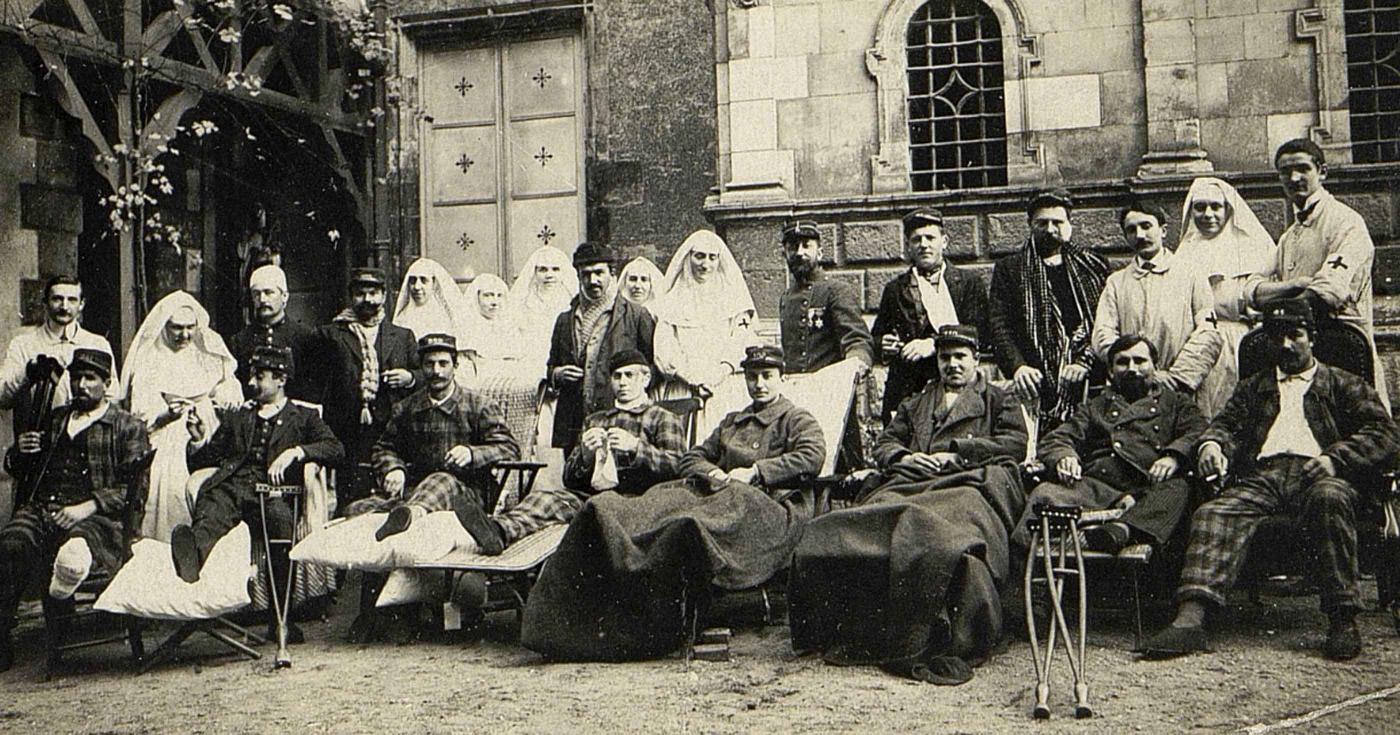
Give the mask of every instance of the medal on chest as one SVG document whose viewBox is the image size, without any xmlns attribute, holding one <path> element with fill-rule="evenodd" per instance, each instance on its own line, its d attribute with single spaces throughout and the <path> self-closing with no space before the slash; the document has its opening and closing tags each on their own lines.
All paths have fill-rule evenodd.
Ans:
<svg viewBox="0 0 1400 735">
<path fill-rule="evenodd" d="M 816 307 L 806 309 L 804 319 L 804 323 L 809 329 L 818 331 L 824 329 L 824 308 Z"/>
</svg>

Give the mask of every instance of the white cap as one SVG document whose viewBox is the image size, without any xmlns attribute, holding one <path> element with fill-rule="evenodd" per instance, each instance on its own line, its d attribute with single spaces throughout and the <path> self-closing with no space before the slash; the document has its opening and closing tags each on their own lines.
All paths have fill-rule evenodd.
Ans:
<svg viewBox="0 0 1400 735">
<path fill-rule="evenodd" d="M 250 276 L 249 284 L 250 289 L 267 288 L 274 288 L 279 289 L 284 293 L 288 292 L 287 279 L 284 271 L 276 265 L 264 265 L 254 270 Z"/>
</svg>

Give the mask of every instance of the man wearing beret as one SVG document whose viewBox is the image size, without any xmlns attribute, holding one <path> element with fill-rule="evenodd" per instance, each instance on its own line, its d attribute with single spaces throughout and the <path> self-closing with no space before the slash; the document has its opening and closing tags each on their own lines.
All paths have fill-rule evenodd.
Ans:
<svg viewBox="0 0 1400 735">
<path fill-rule="evenodd" d="M 1073 505 L 1092 510 L 1116 507 L 1126 509 L 1119 520 L 1085 530 L 1087 548 L 1114 554 L 1129 543 L 1164 544 L 1174 533 L 1188 509 L 1193 493 L 1184 476 L 1206 421 L 1190 395 L 1156 380 L 1158 349 L 1141 335 L 1119 336 L 1107 350 L 1111 384 L 1099 395 L 1092 398 L 1069 420 L 1047 434 L 1039 445 L 1039 457 L 1055 478 L 1034 488 L 1026 504 L 1030 509 L 1040 502 L 1063 506 Z M 1015 540 L 1023 549 L 1031 544 L 1028 512 L 1016 532 Z"/>
<path fill-rule="evenodd" d="M 13 662 L 11 638 L 18 602 L 37 563 L 47 559 L 55 560 L 48 594 L 58 600 L 68 599 L 89 574 L 94 564 L 106 572 L 115 572 L 124 559 L 122 516 L 126 507 L 128 484 L 150 450 L 144 422 L 109 402 L 108 396 L 114 365 L 109 351 L 80 347 L 73 351 L 67 368 L 70 402 L 54 411 L 47 430 L 21 433 L 10 453 L 37 456 L 41 468 L 35 496 L 19 507 L 0 531 L 0 672 L 9 669 Z"/>
<path fill-rule="evenodd" d="M 1026 207 L 1031 233 L 1022 251 L 1003 257 L 994 264 L 989 292 L 988 339 L 1001 374 L 1012 380 L 1017 394 L 1025 402 L 1038 406 L 1045 431 L 1070 417 L 1086 395 L 1086 382 L 1094 378 L 1096 357 L 1091 337 L 1097 307 L 1110 266 L 1102 256 L 1073 242 L 1071 216 L 1074 204 L 1068 190 L 1054 189 L 1036 193 Z"/>
<path fill-rule="evenodd" d="M 656 320 L 648 311 L 616 296 L 615 283 L 616 255 L 605 245 L 584 241 L 573 253 L 573 263 L 581 286 L 569 310 L 560 314 L 554 325 L 548 361 L 549 381 L 558 394 L 553 431 L 553 446 L 563 448 L 566 456 L 577 443 L 585 417 L 590 413 L 606 409 L 613 404 L 608 366 L 611 355 L 629 349 L 638 350 L 650 364 L 654 358 L 653 341 Z"/>
<path fill-rule="evenodd" d="M 1264 327 L 1277 346 L 1276 366 L 1240 381 L 1225 407 L 1202 435 L 1198 450 L 1198 470 L 1203 478 L 1219 477 L 1227 481 L 1222 495 L 1201 505 L 1194 513 L 1177 599 L 1180 606 L 1172 623 L 1144 644 L 1143 653 L 1150 657 L 1168 657 L 1209 649 L 1204 623 L 1207 611 L 1225 605 L 1225 595 L 1238 576 L 1251 537 L 1262 521 L 1279 513 L 1296 514 L 1304 525 L 1304 543 L 1314 561 L 1313 576 L 1329 626 L 1322 653 L 1331 660 L 1348 660 L 1359 656 L 1362 641 L 1354 619 L 1361 605 L 1358 581 L 1356 516 L 1360 509 L 1359 484 L 1374 482 L 1400 446 L 1396 426 L 1373 387 L 1359 377 L 1314 360 L 1312 349 L 1316 330 L 1312 309 L 1305 298 L 1264 304 Z"/>
<path fill-rule="evenodd" d="M 297 369 L 289 381 L 286 392 L 289 398 L 314 402 L 319 399 L 318 371 L 312 366 L 310 348 L 314 331 L 287 315 L 288 287 L 286 273 L 277 265 L 264 265 L 253 271 L 248 282 L 252 308 L 252 321 L 243 329 L 228 339 L 228 347 L 238 362 L 237 377 L 246 385 L 251 375 L 250 363 L 255 349 L 260 346 L 277 346 L 291 349 Z"/>
<path fill-rule="evenodd" d="M 333 323 L 318 328 L 313 343 L 321 386 L 319 403 L 323 406 L 325 421 L 344 444 L 345 458 L 337 485 L 338 507 L 345 510 L 353 500 L 368 494 L 374 482 L 361 471 L 361 465 L 369 461 L 371 452 L 395 404 L 408 397 L 418 382 L 419 359 L 413 332 L 385 320 L 386 281 L 382 271 L 374 268 L 356 268 L 351 273 L 349 288 L 352 305 L 333 319 Z"/>
<path fill-rule="evenodd" d="M 832 661 L 877 664 L 898 675 L 938 684 L 958 684 L 973 677 L 969 663 L 985 660 L 999 640 L 1002 615 L 997 590 L 1009 573 L 1008 531 L 1023 503 L 1018 462 L 1024 456 L 1028 434 L 1018 401 L 1009 392 L 990 384 L 978 371 L 978 330 L 972 325 L 942 325 L 935 338 L 940 376 L 901 404 L 874 447 L 881 469 L 874 491 L 855 506 L 820 516 L 807 525 L 795 552 L 789 590 L 791 625 L 795 650 L 820 650 Z"/>
<path fill-rule="evenodd" d="M 980 278 L 947 262 L 944 257 L 947 241 L 941 211 L 921 207 L 906 215 L 903 221 L 906 257 L 912 267 L 884 286 L 879 311 L 872 328 L 873 338 L 879 349 L 879 359 L 890 364 L 883 399 L 882 415 L 885 423 L 904 399 L 919 392 L 929 380 L 937 378 L 938 372 L 934 338 L 939 328 L 949 324 L 968 324 L 978 327 L 979 333 L 985 333 L 984 323 L 987 312 L 986 287 Z"/>
<path fill-rule="evenodd" d="M 580 444 L 569 454 L 564 471 L 564 483 L 578 496 L 585 498 L 607 488 L 626 495 L 639 495 L 657 483 L 676 478 L 679 474 L 679 461 L 686 450 L 685 431 L 679 418 L 675 414 L 651 401 L 646 392 L 652 376 L 651 365 L 638 350 L 625 350 L 613 355 L 609 363 L 614 400 L 613 408 L 590 414 L 585 421 Z M 610 488 L 596 487 L 592 480 L 595 470 L 595 458 L 599 450 L 611 451 L 617 462 L 617 486 Z"/>
<path fill-rule="evenodd" d="M 261 346 L 254 349 L 246 385 L 251 405 L 221 414 L 218 428 L 211 433 L 197 416 L 188 421 L 190 468 L 217 467 L 214 473 L 201 485 L 194 506 L 191 524 L 174 527 L 170 544 L 177 573 L 185 582 L 197 582 L 202 568 L 216 542 L 243 520 L 256 532 L 277 539 L 293 539 L 296 520 L 285 498 L 268 500 L 266 529 L 262 527 L 255 487 L 258 483 L 301 485 L 304 465 L 309 462 L 327 466 L 344 460 L 344 447 L 314 409 L 290 403 L 285 390 L 297 370 L 292 351 L 287 347 Z M 274 545 L 271 566 L 277 581 L 286 580 L 291 571 L 286 545 Z M 301 635 L 293 626 L 290 635 L 295 642 Z M 275 631 L 274 620 L 268 626 Z"/>
<path fill-rule="evenodd" d="M 809 220 L 795 220 L 783 227 L 783 248 L 792 282 L 780 300 L 780 330 L 787 373 L 811 373 L 844 360 L 853 360 L 860 366 L 858 374 L 863 375 L 874 362 L 873 339 L 862 317 L 859 296 L 847 283 L 827 277 L 822 267 L 822 245 L 817 224 Z M 846 430 L 841 440 L 838 470 L 852 470 L 864 465 L 859 417 L 853 404 L 846 422 Z"/>
</svg>

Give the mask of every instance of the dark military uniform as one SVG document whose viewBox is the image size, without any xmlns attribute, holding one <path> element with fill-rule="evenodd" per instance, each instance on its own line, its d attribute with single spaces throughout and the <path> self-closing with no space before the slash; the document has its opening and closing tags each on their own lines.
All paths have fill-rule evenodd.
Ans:
<svg viewBox="0 0 1400 735">
<path fill-rule="evenodd" d="M 238 362 L 237 375 L 240 382 L 246 384 L 251 373 L 250 366 L 253 353 L 256 348 L 270 346 L 289 348 L 293 355 L 294 372 L 286 387 L 287 396 L 294 399 L 315 402 L 320 399 L 320 389 L 313 383 L 320 371 L 311 365 L 311 341 L 315 333 L 312 329 L 288 318 L 284 318 L 275 325 L 266 325 L 256 322 L 247 326 L 228 340 L 228 347 Z"/>
<path fill-rule="evenodd" d="M 803 474 L 815 474 L 820 472 L 826 449 L 821 429 L 813 415 L 780 396 L 758 410 L 752 405 L 726 416 L 704 443 L 691 449 L 681 458 L 680 471 L 683 476 L 706 475 L 716 469 L 724 471 L 751 466 L 758 472 L 756 483 L 771 487 L 789 484 Z"/>
<path fill-rule="evenodd" d="M 829 278 L 823 271 L 817 271 L 811 283 L 794 283 L 782 296 L 780 302 L 780 321 L 781 337 L 788 373 L 814 372 L 850 357 L 856 357 L 869 365 L 873 363 L 872 336 L 862 318 L 858 296 L 847 284 Z"/>
<path fill-rule="evenodd" d="M 1084 478 L 1068 486 L 1046 481 L 1035 488 L 1028 499 L 1027 509 L 1041 502 L 1059 505 L 1076 505 L 1088 509 L 1107 509 L 1128 493 L 1138 502 L 1121 517 L 1121 522 L 1162 544 L 1175 530 L 1189 506 L 1191 492 L 1184 475 L 1194 456 L 1194 445 L 1207 424 L 1191 396 L 1155 385 L 1144 398 L 1131 402 L 1111 386 L 1083 406 L 1072 419 L 1053 429 L 1040 443 L 1039 456 L 1051 474 L 1061 460 L 1072 455 L 1080 458 Z M 1148 474 L 1152 464 L 1167 454 L 1175 455 L 1180 465 L 1177 476 L 1153 485 Z M 1030 542 L 1025 517 L 1012 539 L 1023 546 Z"/>
</svg>

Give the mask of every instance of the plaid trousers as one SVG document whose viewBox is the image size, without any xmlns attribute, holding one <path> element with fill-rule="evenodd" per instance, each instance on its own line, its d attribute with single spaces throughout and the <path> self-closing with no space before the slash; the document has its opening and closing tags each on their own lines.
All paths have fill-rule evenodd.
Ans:
<svg viewBox="0 0 1400 735">
<path fill-rule="evenodd" d="M 114 571 L 120 564 L 122 528 L 115 520 L 96 513 L 67 531 L 56 524 L 45 507 L 30 505 L 16 510 L 11 520 L 0 527 L 0 632 L 13 628 L 19 599 L 35 575 L 42 571 L 46 579 L 58 549 L 71 538 L 83 538 L 93 555 L 93 570 Z"/>
<path fill-rule="evenodd" d="M 472 504 L 478 507 L 484 507 L 483 493 L 479 489 L 468 484 L 448 472 L 433 472 L 419 482 L 401 498 L 374 496 L 355 501 L 347 510 L 346 516 L 354 516 L 374 512 L 387 512 L 401 505 L 417 506 L 429 512 L 445 510 L 454 510 L 461 504 Z"/>
<path fill-rule="evenodd" d="M 1228 487 L 1221 496 L 1201 505 L 1194 513 L 1178 595 L 1181 600 L 1196 599 L 1223 606 L 1225 593 L 1238 577 L 1250 539 L 1261 521 L 1282 513 L 1296 514 L 1304 526 L 1304 542 L 1311 546 L 1312 573 L 1319 587 L 1322 610 L 1326 613 L 1360 606 L 1359 596 L 1355 515 L 1359 494 L 1347 480 L 1327 477 L 1311 484 L 1303 478 L 1301 470 L 1308 459 L 1294 456 L 1264 459 L 1256 471 Z"/>
<path fill-rule="evenodd" d="M 518 503 L 507 510 L 492 516 L 492 520 L 502 529 L 505 545 L 509 545 L 549 525 L 569 523 L 581 508 L 582 502 L 578 496 L 563 488 L 543 489 L 536 487 Z"/>
</svg>

